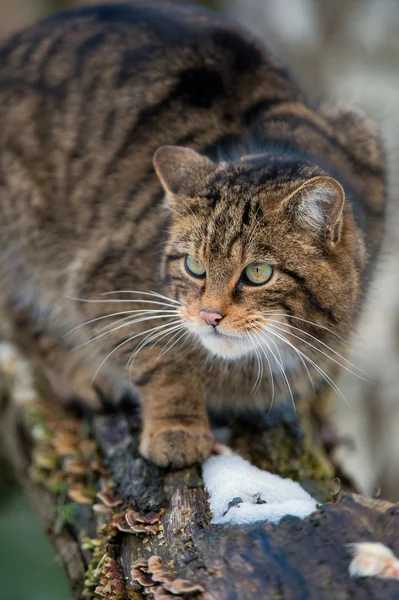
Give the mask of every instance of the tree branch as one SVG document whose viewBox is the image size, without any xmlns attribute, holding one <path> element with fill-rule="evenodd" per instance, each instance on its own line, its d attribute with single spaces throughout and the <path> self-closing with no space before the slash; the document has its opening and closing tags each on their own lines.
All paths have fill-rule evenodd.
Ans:
<svg viewBox="0 0 399 600">
<path fill-rule="evenodd" d="M 327 484 L 335 472 L 309 419 L 299 424 L 281 416 L 272 426 L 256 432 L 236 426 L 231 443 L 241 453 L 262 467 L 300 480 L 318 496 L 330 501 L 305 520 L 286 516 L 278 526 L 259 522 L 250 526 L 217 526 L 209 524 L 211 517 L 199 467 L 165 473 L 138 455 L 139 420 L 136 414 L 97 415 L 85 421 L 67 412 L 27 375 L 28 366 L 13 354 L 3 369 L 1 422 L 5 442 L 19 478 L 42 522 L 65 569 L 75 598 L 137 599 L 147 597 L 158 599 L 241 600 L 288 598 L 310 600 L 397 599 L 397 583 L 372 579 L 352 580 L 347 572 L 350 558 L 346 543 L 370 540 L 385 543 L 399 554 L 399 506 L 346 492 L 334 499 Z"/>
</svg>

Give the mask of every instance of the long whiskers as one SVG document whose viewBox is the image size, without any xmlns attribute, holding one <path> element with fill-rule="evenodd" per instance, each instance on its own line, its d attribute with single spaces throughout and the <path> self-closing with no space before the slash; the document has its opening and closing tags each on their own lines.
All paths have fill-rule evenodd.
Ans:
<svg viewBox="0 0 399 600">
<path fill-rule="evenodd" d="M 322 355 L 326 357 L 350 373 L 362 380 L 368 382 L 368 380 L 363 377 L 346 366 L 322 350 L 301 337 L 284 328 L 294 329 L 301 332 L 305 335 L 307 335 L 321 344 L 344 361 L 348 362 L 352 366 L 357 369 L 357 367 L 348 361 L 342 356 L 325 343 L 304 331 L 300 329 L 287 324 L 280 323 L 279 321 L 269 320 L 268 325 L 271 324 L 270 326 L 275 329 L 283 333 L 286 333 L 291 336 L 299 340 Z M 278 325 L 273 324 L 278 322 Z"/>
<path fill-rule="evenodd" d="M 345 338 L 344 338 L 326 326 L 315 322 L 298 317 L 293 315 L 275 311 L 262 311 L 257 314 L 269 316 L 280 316 L 300 321 L 309 324 L 313 326 L 327 331 L 333 335 L 337 338 L 344 342 L 346 342 Z"/>
<path fill-rule="evenodd" d="M 160 354 L 158 356 L 156 360 L 158 360 L 173 348 L 181 339 L 187 335 L 188 335 L 189 331 L 183 327 L 184 329 L 183 333 L 176 339 L 175 340 L 176 336 L 180 333 L 180 330 L 175 333 L 172 337 L 166 344 L 164 348 Z"/>
<path fill-rule="evenodd" d="M 260 349 L 267 361 L 272 389 L 272 397 L 271 404 L 268 411 L 267 416 L 268 417 L 273 406 L 275 395 L 275 388 L 273 371 L 271 365 L 269 357 L 263 346 L 264 343 L 270 352 L 270 348 L 268 344 L 265 340 L 261 340 Z M 253 334 L 258 341 L 260 338 L 259 334 L 255 331 L 253 327 L 251 327 Z M 255 351 L 260 352 L 253 341 L 250 336 L 248 336 Z M 262 377 L 263 375 L 263 368 L 262 370 Z"/>
<path fill-rule="evenodd" d="M 152 309 L 140 309 L 121 311 L 100 316 L 96 318 L 91 319 L 80 324 L 72 329 L 66 333 L 63 337 L 64 338 L 68 336 L 80 328 L 98 321 L 114 317 L 125 314 L 130 316 L 128 316 L 113 323 L 114 324 L 131 318 L 130 315 L 135 314 L 138 316 L 142 314 L 156 314 L 161 312 L 176 313 L 176 308 L 171 308 L 161 311 L 158 309 L 150 310 Z M 108 327 L 109 325 L 102 329 L 102 330 Z"/>
<path fill-rule="evenodd" d="M 119 294 L 125 293 L 126 294 L 134 294 L 151 296 L 165 300 L 166 300 L 175 304 L 180 305 L 182 304 L 179 301 L 172 299 L 157 292 L 151 291 L 145 291 L 125 290 L 120 290 L 116 291 L 112 291 L 101 294 L 103 296 Z M 124 302 L 127 300 L 122 300 L 120 301 Z"/>
<path fill-rule="evenodd" d="M 251 345 L 256 357 L 257 361 L 257 374 L 255 382 L 251 390 L 250 394 L 253 394 L 258 388 L 262 379 L 263 375 L 263 363 L 260 356 L 259 351 L 251 337 L 246 331 L 245 334 L 247 338 Z"/>
<path fill-rule="evenodd" d="M 287 387 L 293 406 L 295 413 L 296 413 L 295 401 L 294 400 L 293 392 L 283 365 L 283 360 L 279 349 L 277 344 L 272 338 L 268 336 L 264 328 L 258 327 L 260 326 L 255 326 L 255 330 L 257 331 L 259 336 L 264 340 L 268 340 L 274 345 L 279 356 L 279 359 L 277 358 L 272 349 L 268 345 L 268 349 L 272 355 L 282 375 Z"/>
<path fill-rule="evenodd" d="M 146 346 L 152 342 L 153 342 L 150 348 L 150 350 L 165 337 L 176 331 L 178 333 L 185 326 L 179 322 L 176 326 L 169 330 L 163 331 L 157 331 L 154 333 L 149 330 L 149 335 L 142 340 L 129 359 L 126 366 L 131 365 L 140 351 Z"/>
<path fill-rule="evenodd" d="M 150 321 L 160 319 L 172 318 L 178 315 L 172 314 L 172 316 L 169 312 L 166 314 L 152 314 L 148 316 L 143 316 L 139 318 L 132 319 L 126 320 L 125 318 L 118 321 L 122 324 L 109 328 L 105 328 L 106 330 L 81 343 L 73 348 L 75 350 L 79 349 L 98 340 L 108 336 L 123 328 L 141 323 L 146 321 Z"/>
<path fill-rule="evenodd" d="M 295 351 L 299 355 L 303 357 L 323 378 L 342 399 L 349 405 L 348 401 L 342 392 L 335 383 L 323 369 L 313 361 L 310 357 L 300 350 L 292 343 L 288 340 L 282 335 L 273 330 L 269 327 L 267 327 L 268 332 L 276 337 L 285 343 Z"/>
<path fill-rule="evenodd" d="M 176 320 L 171 323 L 167 323 L 136 334 L 123 341 L 110 351 L 100 364 L 93 377 L 93 382 L 100 370 L 105 363 L 116 351 L 132 341 L 142 336 L 158 330 L 159 331 L 168 327 L 172 327 L 177 324 L 181 326 L 181 320 Z"/>
</svg>

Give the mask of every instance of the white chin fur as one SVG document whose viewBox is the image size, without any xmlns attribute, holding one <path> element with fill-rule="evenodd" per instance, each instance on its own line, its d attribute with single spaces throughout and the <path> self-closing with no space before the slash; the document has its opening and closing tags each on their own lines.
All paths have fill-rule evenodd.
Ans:
<svg viewBox="0 0 399 600">
<path fill-rule="evenodd" d="M 247 339 L 222 335 L 207 334 L 203 335 L 199 335 L 199 339 L 204 347 L 213 354 L 222 358 L 229 359 L 237 359 L 252 352 L 253 348 Z"/>
</svg>

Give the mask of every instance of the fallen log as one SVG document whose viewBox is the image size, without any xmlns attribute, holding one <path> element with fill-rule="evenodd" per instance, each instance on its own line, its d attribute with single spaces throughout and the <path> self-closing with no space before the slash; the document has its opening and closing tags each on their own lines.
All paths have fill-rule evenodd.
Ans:
<svg viewBox="0 0 399 600">
<path fill-rule="evenodd" d="M 233 425 L 232 446 L 258 466 L 301 481 L 323 503 L 317 512 L 302 520 L 287 516 L 277 525 L 261 522 L 250 525 L 213 525 L 200 467 L 166 472 L 147 462 L 138 453 L 139 418 L 136 411 L 80 418 L 63 409 L 39 383 L 32 380 L 30 366 L 8 349 L 5 360 L 3 351 L 1 386 L 1 426 L 3 436 L 18 477 L 38 514 L 64 568 L 75 598 L 139 599 L 258 600 L 350 600 L 398 600 L 399 582 L 367 578 L 359 580 L 350 577 L 348 569 L 352 557 L 346 544 L 364 541 L 382 542 L 399 554 L 399 506 L 350 492 L 332 493 L 329 484 L 336 474 L 336 467 L 330 462 L 313 425 L 306 418 L 302 423 L 282 416 L 255 431 Z"/>
</svg>

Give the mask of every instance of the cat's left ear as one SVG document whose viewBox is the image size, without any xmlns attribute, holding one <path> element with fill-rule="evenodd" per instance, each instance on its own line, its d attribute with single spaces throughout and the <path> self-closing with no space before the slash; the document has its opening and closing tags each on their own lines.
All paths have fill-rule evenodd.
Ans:
<svg viewBox="0 0 399 600">
<path fill-rule="evenodd" d="M 333 178 L 328 176 L 318 176 L 309 180 L 302 185 L 283 201 L 283 209 L 290 218 L 298 226 L 318 238 L 334 244 L 339 241 L 342 227 L 342 220 L 345 201 L 345 193 L 340 183 Z"/>
<path fill-rule="evenodd" d="M 203 185 L 205 177 L 215 170 L 215 164 L 208 158 L 199 154 L 195 151 L 189 148 L 176 146 L 161 146 L 155 153 L 153 159 L 154 168 L 165 191 L 169 201 L 173 201 L 173 196 L 190 196 L 195 193 L 195 189 L 200 189 Z"/>
</svg>

